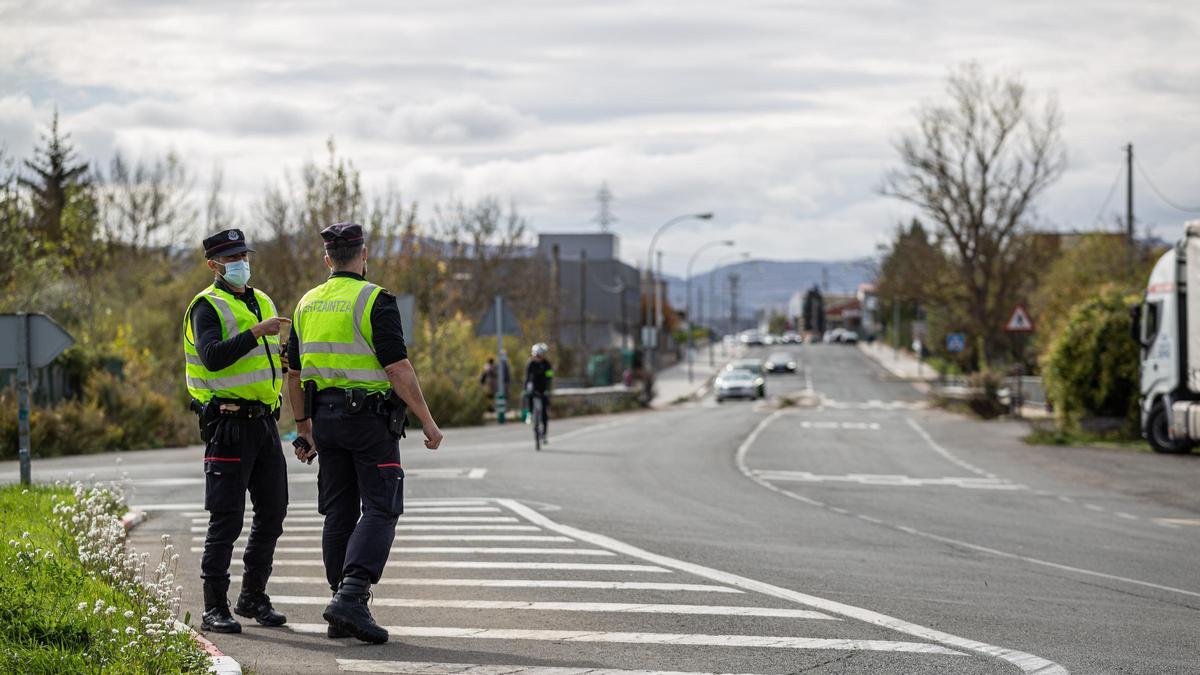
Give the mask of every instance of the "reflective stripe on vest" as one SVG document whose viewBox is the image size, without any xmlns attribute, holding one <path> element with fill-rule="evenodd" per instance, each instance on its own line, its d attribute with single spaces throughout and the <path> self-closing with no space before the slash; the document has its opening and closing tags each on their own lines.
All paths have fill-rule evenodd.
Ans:
<svg viewBox="0 0 1200 675">
<path fill-rule="evenodd" d="M 390 391 L 391 385 L 376 355 L 371 334 L 370 313 L 382 288 L 368 282 L 348 277 L 334 277 L 305 295 L 296 307 L 296 330 L 300 337 L 301 381 L 313 381 L 319 390 L 333 387 L 345 389 L 360 388 L 379 393 Z"/>
<path fill-rule="evenodd" d="M 243 302 L 214 285 L 194 297 L 185 314 L 183 334 L 186 385 L 192 397 L 205 403 L 215 397 L 257 401 L 275 408 L 279 405 L 282 386 L 282 375 L 275 357 L 279 351 L 279 336 L 265 336 L 267 348 L 259 341 L 252 350 L 242 356 L 229 366 L 218 371 L 208 371 L 196 349 L 191 320 L 192 309 L 197 302 L 208 302 L 216 311 L 220 319 L 223 340 L 245 332 L 260 320 Z M 263 320 L 276 316 L 277 312 L 273 302 L 264 292 L 253 289 Z"/>
</svg>

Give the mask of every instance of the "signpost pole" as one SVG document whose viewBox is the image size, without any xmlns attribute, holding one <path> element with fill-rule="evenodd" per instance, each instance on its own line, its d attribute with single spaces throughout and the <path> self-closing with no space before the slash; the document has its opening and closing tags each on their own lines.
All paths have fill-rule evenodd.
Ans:
<svg viewBox="0 0 1200 675">
<path fill-rule="evenodd" d="M 30 314 L 20 313 L 18 317 L 18 327 L 19 335 L 17 343 L 18 361 L 17 373 L 18 391 L 18 413 L 20 482 L 24 485 L 31 484 L 30 411 Z"/>
</svg>

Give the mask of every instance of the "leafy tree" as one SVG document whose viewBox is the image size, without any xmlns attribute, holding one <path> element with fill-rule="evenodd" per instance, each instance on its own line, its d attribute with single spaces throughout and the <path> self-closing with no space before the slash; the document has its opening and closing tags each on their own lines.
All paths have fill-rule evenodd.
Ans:
<svg viewBox="0 0 1200 675">
<path fill-rule="evenodd" d="M 1028 235 L 1037 197 L 1061 175 L 1066 163 L 1060 135 L 1061 120 L 1053 101 L 1038 107 L 1018 77 L 988 77 L 977 64 L 968 64 L 953 71 L 947 80 L 947 101 L 922 107 L 917 115 L 917 129 L 904 134 L 897 145 L 901 166 L 887 173 L 881 191 L 917 206 L 945 241 L 956 279 L 946 300 L 966 318 L 968 333 L 979 337 L 982 347 L 981 361 L 990 362 L 1006 341 L 1002 327 L 1012 306 L 1028 291 L 1034 278 L 1030 258 L 1036 254 L 1036 241 Z"/>
<path fill-rule="evenodd" d="M 1126 417 L 1133 429 L 1137 419 L 1139 358 L 1139 347 L 1130 337 L 1130 319 L 1129 306 L 1137 301 L 1137 296 L 1128 294 L 1118 286 L 1110 285 L 1096 296 L 1083 302 L 1072 309 L 1064 327 L 1054 340 L 1042 364 L 1048 397 L 1053 404 L 1061 426 L 1068 429 L 1076 427 L 1081 417 L 1088 416 Z"/>
</svg>

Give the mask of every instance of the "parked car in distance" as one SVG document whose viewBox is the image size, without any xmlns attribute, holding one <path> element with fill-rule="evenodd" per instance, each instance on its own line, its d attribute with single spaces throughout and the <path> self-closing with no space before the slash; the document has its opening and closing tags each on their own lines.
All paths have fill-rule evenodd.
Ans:
<svg viewBox="0 0 1200 675">
<path fill-rule="evenodd" d="M 791 354 L 784 352 L 773 352 L 766 360 L 764 364 L 765 370 L 769 373 L 795 373 L 797 369 L 797 363 Z"/>
<path fill-rule="evenodd" d="M 852 330 L 843 330 L 840 335 L 837 341 L 841 343 L 850 344 L 856 344 L 859 340 L 859 336 L 857 332 Z"/>
<path fill-rule="evenodd" d="M 765 397 L 765 383 L 762 375 L 746 370 L 736 369 L 723 372 L 714 380 L 714 393 L 718 403 L 730 398 L 747 398 L 752 400 Z"/>
</svg>

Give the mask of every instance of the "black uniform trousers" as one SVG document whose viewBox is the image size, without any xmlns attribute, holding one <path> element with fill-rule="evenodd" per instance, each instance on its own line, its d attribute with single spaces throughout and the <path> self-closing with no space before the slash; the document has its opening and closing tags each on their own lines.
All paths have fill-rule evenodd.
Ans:
<svg viewBox="0 0 1200 675">
<path fill-rule="evenodd" d="M 332 395 L 324 393 L 318 396 L 313 417 L 313 433 L 318 452 L 318 512 L 325 516 L 322 537 L 322 552 L 327 579 L 332 589 L 336 589 L 343 576 L 352 576 L 378 583 L 391 550 L 398 518 L 403 512 L 403 471 L 400 460 L 398 439 L 389 432 L 387 418 L 373 411 L 347 412 L 341 392 Z"/>
<path fill-rule="evenodd" d="M 201 575 L 205 583 L 215 585 L 223 592 L 227 591 L 233 547 L 243 528 L 246 495 L 249 490 L 254 515 L 244 555 L 244 588 L 262 591 L 271 573 L 276 543 L 282 532 L 288 501 L 288 489 L 286 465 L 275 420 L 270 416 L 252 419 L 221 417 L 214 423 L 212 437 L 207 444 L 204 458 L 206 483 L 205 508 L 210 514 L 201 567 Z"/>
</svg>

